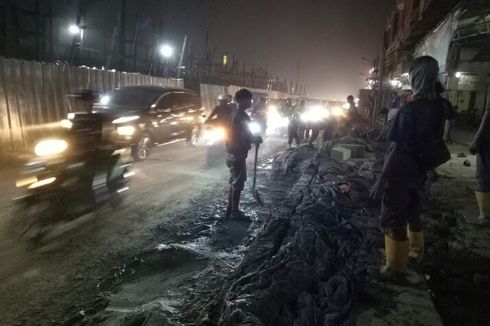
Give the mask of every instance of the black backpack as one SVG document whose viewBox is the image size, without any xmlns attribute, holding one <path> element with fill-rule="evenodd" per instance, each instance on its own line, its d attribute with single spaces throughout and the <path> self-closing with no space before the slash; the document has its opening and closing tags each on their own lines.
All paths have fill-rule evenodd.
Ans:
<svg viewBox="0 0 490 326">
<path fill-rule="evenodd" d="M 450 160 L 451 155 L 443 139 L 443 136 L 445 124 L 444 120 L 446 115 L 444 114 L 446 110 L 452 110 L 441 100 L 437 100 L 439 111 L 440 109 L 441 125 L 439 129 L 431 131 L 429 137 L 423 137 L 423 141 L 418 142 L 414 147 L 413 153 L 417 161 L 425 172 L 432 170 Z"/>
</svg>

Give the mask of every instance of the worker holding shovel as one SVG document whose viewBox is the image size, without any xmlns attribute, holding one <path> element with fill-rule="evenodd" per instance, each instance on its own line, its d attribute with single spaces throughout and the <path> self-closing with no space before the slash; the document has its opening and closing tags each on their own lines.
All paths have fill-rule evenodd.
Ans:
<svg viewBox="0 0 490 326">
<path fill-rule="evenodd" d="M 247 180 L 246 161 L 252 143 L 255 143 L 257 147 L 262 141 L 262 137 L 253 135 L 249 127 L 250 119 L 245 110 L 251 107 L 252 99 L 252 93 L 246 89 L 241 89 L 235 95 L 235 100 L 238 104 L 238 106 L 231 115 L 229 123 L 229 128 L 226 143 L 226 148 L 227 156 L 226 163 L 230 171 L 228 205 L 226 213 L 226 218 L 231 217 L 236 219 L 245 218 L 244 214 L 239 209 L 239 205 L 241 194 L 244 188 L 245 181 Z"/>
</svg>

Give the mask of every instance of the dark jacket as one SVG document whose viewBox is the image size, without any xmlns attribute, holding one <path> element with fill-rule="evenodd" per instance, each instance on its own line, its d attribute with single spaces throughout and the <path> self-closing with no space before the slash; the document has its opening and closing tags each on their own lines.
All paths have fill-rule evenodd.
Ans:
<svg viewBox="0 0 490 326">
<path fill-rule="evenodd" d="M 250 150 L 253 137 L 249 128 L 250 118 L 245 112 L 239 109 L 235 109 L 230 117 L 229 124 L 229 129 L 226 144 L 226 149 L 227 153 L 240 156 L 247 156 L 249 150 Z"/>
</svg>

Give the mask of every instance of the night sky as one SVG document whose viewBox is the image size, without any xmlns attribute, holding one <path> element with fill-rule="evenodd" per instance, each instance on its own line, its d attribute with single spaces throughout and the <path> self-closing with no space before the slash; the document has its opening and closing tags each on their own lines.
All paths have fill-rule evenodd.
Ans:
<svg viewBox="0 0 490 326">
<path fill-rule="evenodd" d="M 342 98 L 351 93 L 356 94 L 358 89 L 362 86 L 364 77 L 361 73 L 367 74 L 371 65 L 359 57 L 375 58 L 381 47 L 384 28 L 393 0 L 128 0 L 127 19 L 128 32 L 132 32 L 137 12 L 140 18 L 140 35 L 152 35 L 154 21 L 162 21 L 163 32 L 162 41 L 173 43 L 176 47 L 180 46 L 184 35 L 188 35 L 190 45 L 194 45 L 196 49 L 204 48 L 206 33 L 209 33 L 209 48 L 236 55 L 246 62 L 247 66 L 267 66 L 274 75 L 291 80 L 295 80 L 298 60 L 300 60 L 300 82 L 306 85 L 308 90 L 312 96 L 333 99 Z M 90 42 L 90 34 L 103 28 L 110 31 L 116 23 L 120 0 L 85 0 L 87 7 L 87 24 L 89 28 L 86 35 L 88 45 Z M 74 21 L 78 0 L 56 0 L 55 15 Z M 21 0 L 21 2 L 34 2 L 27 0 Z"/>
<path fill-rule="evenodd" d="M 211 42 L 219 43 L 223 39 L 228 40 L 224 46 L 235 52 L 247 57 L 250 61 L 268 65 L 272 71 L 293 80 L 296 78 L 297 62 L 301 60 L 300 81 L 306 85 L 311 95 L 330 99 L 343 98 L 350 93 L 356 93 L 363 83 L 361 72 L 368 73 L 370 64 L 360 59 L 360 57 L 375 58 L 382 45 L 383 32 L 392 0 L 289 0 L 251 1 L 240 0 L 228 1 L 212 1 L 213 15 L 210 22 Z"/>
</svg>

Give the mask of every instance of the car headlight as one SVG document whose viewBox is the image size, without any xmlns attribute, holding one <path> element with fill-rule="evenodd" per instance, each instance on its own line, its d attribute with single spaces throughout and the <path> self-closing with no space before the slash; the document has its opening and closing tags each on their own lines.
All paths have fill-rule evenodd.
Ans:
<svg viewBox="0 0 490 326">
<path fill-rule="evenodd" d="M 68 119 L 64 119 L 60 121 L 60 125 L 62 128 L 71 129 L 73 125 L 73 123 Z"/>
<path fill-rule="evenodd" d="M 135 132 L 136 131 L 135 127 L 131 126 L 119 126 L 118 128 L 117 126 L 117 131 L 118 135 L 123 136 L 132 136 Z"/>
<path fill-rule="evenodd" d="M 46 156 L 55 155 L 63 153 L 68 147 L 68 143 L 66 141 L 58 139 L 48 139 L 40 141 L 36 146 L 35 145 L 34 151 L 36 155 L 41 157 Z"/>
<path fill-rule="evenodd" d="M 48 185 L 56 181 L 56 179 L 55 177 L 51 177 L 33 183 L 28 186 L 29 189 L 39 188 L 40 187 Z"/>
<path fill-rule="evenodd" d="M 121 124 L 133 121 L 139 119 L 139 116 L 127 116 L 125 117 L 121 117 L 116 119 L 111 122 L 114 124 Z"/>
<path fill-rule="evenodd" d="M 345 115 L 345 114 L 344 110 L 340 107 L 334 107 L 331 112 L 333 116 L 337 117 L 341 117 Z"/>
</svg>

